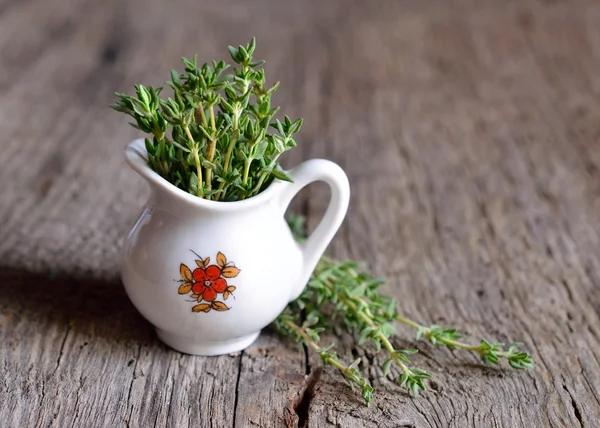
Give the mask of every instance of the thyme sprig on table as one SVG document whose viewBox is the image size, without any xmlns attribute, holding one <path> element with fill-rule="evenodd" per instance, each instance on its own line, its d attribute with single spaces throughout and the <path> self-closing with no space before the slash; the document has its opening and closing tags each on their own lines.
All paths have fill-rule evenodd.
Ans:
<svg viewBox="0 0 600 428">
<path fill-rule="evenodd" d="M 353 389 L 357 387 L 361 389 L 364 400 L 368 403 L 372 400 L 373 389 L 367 379 L 363 377 L 357 368 L 361 360 L 360 357 L 353 361 L 350 365 L 346 366 L 341 362 L 336 352 L 332 350 L 334 346 L 333 344 L 326 347 L 319 346 L 320 338 L 319 333 L 325 330 L 321 327 L 311 327 L 318 321 L 312 317 L 301 323 L 299 318 L 299 314 L 286 309 L 277 319 L 275 323 L 276 328 L 282 333 L 293 338 L 298 342 L 303 343 L 317 353 L 324 365 L 333 366 L 342 374 L 349 386 Z"/>
<path fill-rule="evenodd" d="M 519 369 L 529 369 L 533 367 L 533 362 L 531 357 L 528 353 L 518 350 L 524 344 L 517 342 L 511 343 L 505 351 L 505 343 L 492 343 L 484 339 L 482 339 L 479 345 L 470 345 L 456 340 L 465 336 L 453 329 L 446 329 L 434 324 L 427 327 L 423 326 L 400 315 L 396 315 L 395 320 L 414 328 L 418 331 L 416 335 L 417 340 L 424 336 L 432 345 L 446 346 L 450 348 L 460 348 L 477 353 L 485 364 L 498 365 L 501 359 L 506 359 L 508 363 L 512 368 Z"/>
<path fill-rule="evenodd" d="M 132 125 L 150 135 L 145 140 L 149 166 L 169 182 L 194 195 L 211 200 L 236 201 L 257 195 L 275 178 L 289 181 L 289 177 L 279 168 L 278 160 L 281 154 L 297 145 L 293 136 L 299 132 L 303 119 L 291 120 L 285 115 L 283 122 L 273 117 L 280 108 L 272 106 L 271 99 L 279 84 L 267 87 L 264 70 L 259 68 L 265 61 L 253 59 L 257 41 L 253 38 L 247 45 L 236 48 L 229 45 L 229 53 L 234 63 L 233 74 L 224 74 L 231 66 L 223 61 L 200 64 L 194 59 L 183 58 L 184 72 L 171 71 L 171 80 L 165 83 L 173 90 L 173 98 L 160 98 L 162 87 L 135 85 L 136 96 L 118 93 L 114 109 L 134 118 Z"/>
<path fill-rule="evenodd" d="M 333 350 L 333 345 L 321 348 L 319 332 L 331 332 L 338 325 L 356 334 L 357 345 L 361 346 L 368 342 L 373 344 L 376 352 L 383 352 L 386 356 L 381 366 L 384 375 L 388 375 L 393 365 L 399 370 L 397 383 L 414 396 L 426 388 L 425 380 L 432 377 L 428 372 L 412 365 L 409 356 L 418 353 L 416 349 L 395 349 L 391 339 L 398 333 L 392 323 L 398 322 L 416 329 L 416 339 L 426 338 L 431 344 L 453 348 L 460 348 L 477 353 L 485 364 L 497 365 L 501 359 L 506 359 L 511 367 L 518 369 L 528 369 L 533 367 L 532 356 L 518 349 L 522 344 L 514 343 L 505 348 L 504 344 L 481 340 L 479 345 L 470 345 L 459 340 L 464 336 L 457 331 L 434 325 L 426 327 L 407 318 L 397 312 L 397 302 L 392 298 L 381 293 L 378 289 L 384 282 L 363 269 L 355 262 L 348 261 L 342 262 L 323 256 L 313 273 L 306 289 L 298 299 L 291 303 L 276 321 L 275 326 L 281 333 L 302 343 L 319 354 L 324 364 L 336 367 L 351 387 L 359 387 L 367 404 L 372 400 L 373 388 L 359 372 L 360 358 L 346 367 Z M 305 234 L 303 217 L 293 216 L 288 219 L 288 223 L 296 236 L 302 240 Z"/>
</svg>

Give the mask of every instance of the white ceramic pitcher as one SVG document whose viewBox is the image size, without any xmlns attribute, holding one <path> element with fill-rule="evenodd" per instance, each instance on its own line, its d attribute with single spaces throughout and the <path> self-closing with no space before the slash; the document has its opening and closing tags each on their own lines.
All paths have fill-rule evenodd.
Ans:
<svg viewBox="0 0 600 428">
<path fill-rule="evenodd" d="M 175 187 L 149 168 L 143 139 L 131 141 L 124 152 L 130 166 L 148 181 L 152 191 L 151 197 L 130 232 L 124 246 L 122 265 L 122 279 L 128 295 L 141 314 L 155 326 L 160 339 L 172 348 L 185 353 L 201 355 L 217 355 L 242 350 L 253 343 L 262 329 L 274 320 L 290 302 L 300 295 L 319 259 L 341 224 L 347 210 L 350 192 L 348 180 L 342 169 L 331 161 L 316 159 L 307 161 L 287 172 L 294 183 L 276 180 L 263 192 L 251 198 L 235 202 L 220 202 L 201 199 Z M 284 218 L 284 213 L 293 197 L 305 186 L 314 181 L 325 181 L 331 189 L 330 203 L 319 225 L 303 245 L 296 242 Z"/>
</svg>

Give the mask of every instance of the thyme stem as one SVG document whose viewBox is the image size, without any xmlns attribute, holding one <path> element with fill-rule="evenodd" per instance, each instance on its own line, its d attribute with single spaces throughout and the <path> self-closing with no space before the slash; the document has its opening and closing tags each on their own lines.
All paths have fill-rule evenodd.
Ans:
<svg viewBox="0 0 600 428">
<path fill-rule="evenodd" d="M 315 351 L 318 352 L 321 350 L 320 346 L 310 338 L 303 328 L 299 326 L 295 323 L 289 320 L 284 320 L 286 325 L 294 330 L 302 337 L 303 341 Z M 346 373 L 346 367 L 339 362 L 335 359 L 327 357 L 326 362 L 339 370 L 344 374 Z"/>
<path fill-rule="evenodd" d="M 210 105 L 209 110 L 211 127 L 214 133 L 214 131 L 216 131 L 215 117 L 214 113 L 214 109 L 212 105 Z"/>
<path fill-rule="evenodd" d="M 244 187 L 247 183 L 249 172 L 252 160 L 253 159 L 249 159 L 245 162 L 244 171 L 242 182 L 242 184 Z"/>
<path fill-rule="evenodd" d="M 275 322 L 275 325 L 280 332 L 286 335 L 294 337 L 298 341 L 303 343 L 317 353 L 324 365 L 330 365 L 336 368 L 342 375 L 353 390 L 356 386 L 361 389 L 363 398 L 368 405 L 372 399 L 373 389 L 367 379 L 363 377 L 358 369 L 360 357 L 347 366 L 342 363 L 336 353 L 332 351 L 333 345 L 325 348 L 319 346 L 318 341 L 320 340 L 318 332 L 321 330 L 311 328 L 306 326 L 306 322 L 302 325 L 298 325 L 290 311 L 287 308 L 278 318 Z"/>
<path fill-rule="evenodd" d="M 511 367 L 518 369 L 528 369 L 533 367 L 533 361 L 530 355 L 524 352 L 519 351 L 518 348 L 522 344 L 518 343 L 510 344 L 507 350 L 504 350 L 504 343 L 492 343 L 484 339 L 481 340 L 479 345 L 472 345 L 456 340 L 463 336 L 454 329 L 445 329 L 436 325 L 428 327 L 422 325 L 398 314 L 395 314 L 394 319 L 417 330 L 417 339 L 424 337 L 428 339 L 432 344 L 446 346 L 450 348 L 459 348 L 477 353 L 485 363 L 494 364 L 498 364 L 499 359 L 506 359 Z"/>
<path fill-rule="evenodd" d="M 236 138 L 235 137 L 237 133 L 239 125 L 239 115 L 237 109 L 235 109 L 233 117 L 233 131 L 228 148 L 226 153 L 223 170 L 223 176 L 226 176 L 231 162 L 231 155 L 233 151 L 233 148 L 236 142 Z M 222 181 L 219 186 L 218 191 L 218 196 L 214 199 L 222 199 L 224 195 L 223 190 L 226 181 Z"/>
<path fill-rule="evenodd" d="M 194 139 L 187 125 L 184 125 L 183 128 L 186 134 L 190 141 L 193 148 L 192 151 L 192 155 L 193 155 L 196 168 L 198 181 L 197 186 L 197 196 L 200 196 L 202 192 L 201 191 L 203 182 L 202 179 L 202 174 L 201 165 L 198 153 L 198 149 L 197 144 Z"/>
<path fill-rule="evenodd" d="M 375 330 L 375 334 L 400 368 L 402 372 L 410 369 L 400 359 L 395 356 L 396 350 L 385 335 L 379 330 Z M 343 302 L 358 316 L 369 326 L 375 329 L 377 329 L 379 326 L 375 324 L 371 317 L 369 317 L 365 311 L 360 311 L 356 305 L 351 300 L 344 296 L 338 295 L 338 298 Z"/>
<path fill-rule="evenodd" d="M 208 124 L 206 116 L 204 110 L 204 108 L 201 104 L 200 107 L 195 111 L 199 111 L 202 121 L 203 126 L 206 128 L 208 128 Z"/>
</svg>

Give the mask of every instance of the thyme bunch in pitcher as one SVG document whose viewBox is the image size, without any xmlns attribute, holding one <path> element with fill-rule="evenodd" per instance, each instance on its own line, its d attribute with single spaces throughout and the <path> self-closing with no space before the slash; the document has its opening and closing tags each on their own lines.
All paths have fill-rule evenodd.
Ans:
<svg viewBox="0 0 600 428">
<path fill-rule="evenodd" d="M 266 86 L 265 71 L 259 67 L 266 61 L 253 59 L 256 43 L 254 38 L 248 44 L 237 48 L 229 46 L 229 53 L 235 65 L 231 68 L 232 74 L 225 74 L 231 67 L 223 61 L 200 64 L 194 59 L 183 58 L 184 72 L 171 71 L 171 80 L 165 83 L 173 90 L 173 98 L 160 98 L 162 87 L 135 85 L 136 96 L 118 93 L 114 109 L 134 118 L 133 126 L 150 135 L 145 140 L 149 166 L 164 178 L 177 187 L 201 198 L 224 201 L 242 200 L 260 193 L 274 178 L 289 181 L 289 177 L 277 166 L 281 154 L 297 145 L 293 136 L 299 132 L 303 119 L 291 120 L 285 115 L 282 121 L 273 118 L 280 108 L 272 106 L 271 99 L 279 84 Z"/>
<path fill-rule="evenodd" d="M 478 354 L 484 364 L 498 365 L 503 358 L 513 369 L 529 369 L 533 367 L 532 357 L 528 353 L 518 350 L 522 343 L 513 343 L 507 346 L 482 339 L 477 346 L 460 341 L 463 336 L 457 330 L 445 328 L 436 325 L 424 326 L 400 314 L 397 310 L 397 302 L 392 298 L 381 293 L 378 288 L 385 283 L 360 267 L 358 263 L 350 261 L 340 262 L 323 255 L 314 271 L 305 290 L 299 298 L 290 304 L 275 322 L 276 329 L 281 333 L 301 343 L 318 354 L 325 365 L 331 365 L 337 369 L 352 388 L 359 388 L 366 403 L 372 400 L 373 388 L 359 370 L 360 358 L 345 366 L 334 350 L 334 345 L 322 346 L 319 333 L 333 332 L 334 327 L 341 327 L 355 335 L 357 346 L 364 346 L 367 342 L 371 343 L 374 352 L 383 353 L 382 372 L 386 377 L 393 371 L 399 386 L 414 396 L 418 396 L 418 391 L 426 389 L 425 381 L 431 377 L 430 373 L 413 365 L 409 357 L 419 351 L 411 348 L 397 349 L 393 344 L 393 338 L 398 333 L 393 323 L 398 322 L 416 330 L 416 340 L 424 338 L 434 345 L 465 349 Z M 300 241 L 305 236 L 304 217 L 295 216 L 288 218 L 288 224 Z"/>
</svg>

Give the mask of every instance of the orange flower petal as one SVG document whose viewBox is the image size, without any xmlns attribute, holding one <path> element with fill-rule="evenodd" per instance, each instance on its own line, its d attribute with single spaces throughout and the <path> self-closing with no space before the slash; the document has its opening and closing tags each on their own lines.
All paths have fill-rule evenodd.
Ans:
<svg viewBox="0 0 600 428">
<path fill-rule="evenodd" d="M 212 287 L 208 287 L 204 293 L 203 296 L 204 300 L 211 302 L 217 297 L 217 293 Z"/>
<path fill-rule="evenodd" d="M 194 283 L 192 287 L 192 291 L 196 294 L 201 294 L 205 292 L 207 288 L 202 282 L 196 282 L 198 283 Z"/>
<path fill-rule="evenodd" d="M 226 290 L 227 286 L 227 284 L 225 280 L 220 278 L 212 282 L 212 288 L 218 293 L 222 293 Z"/>
<path fill-rule="evenodd" d="M 207 270 L 206 271 L 205 276 L 206 276 L 206 280 L 213 281 L 217 280 L 221 275 L 221 269 L 215 265 L 212 265 L 205 269 Z"/>
<path fill-rule="evenodd" d="M 193 271 L 193 276 L 194 280 L 200 282 L 204 282 L 206 279 L 206 274 L 205 270 L 201 268 L 198 268 Z"/>
</svg>

